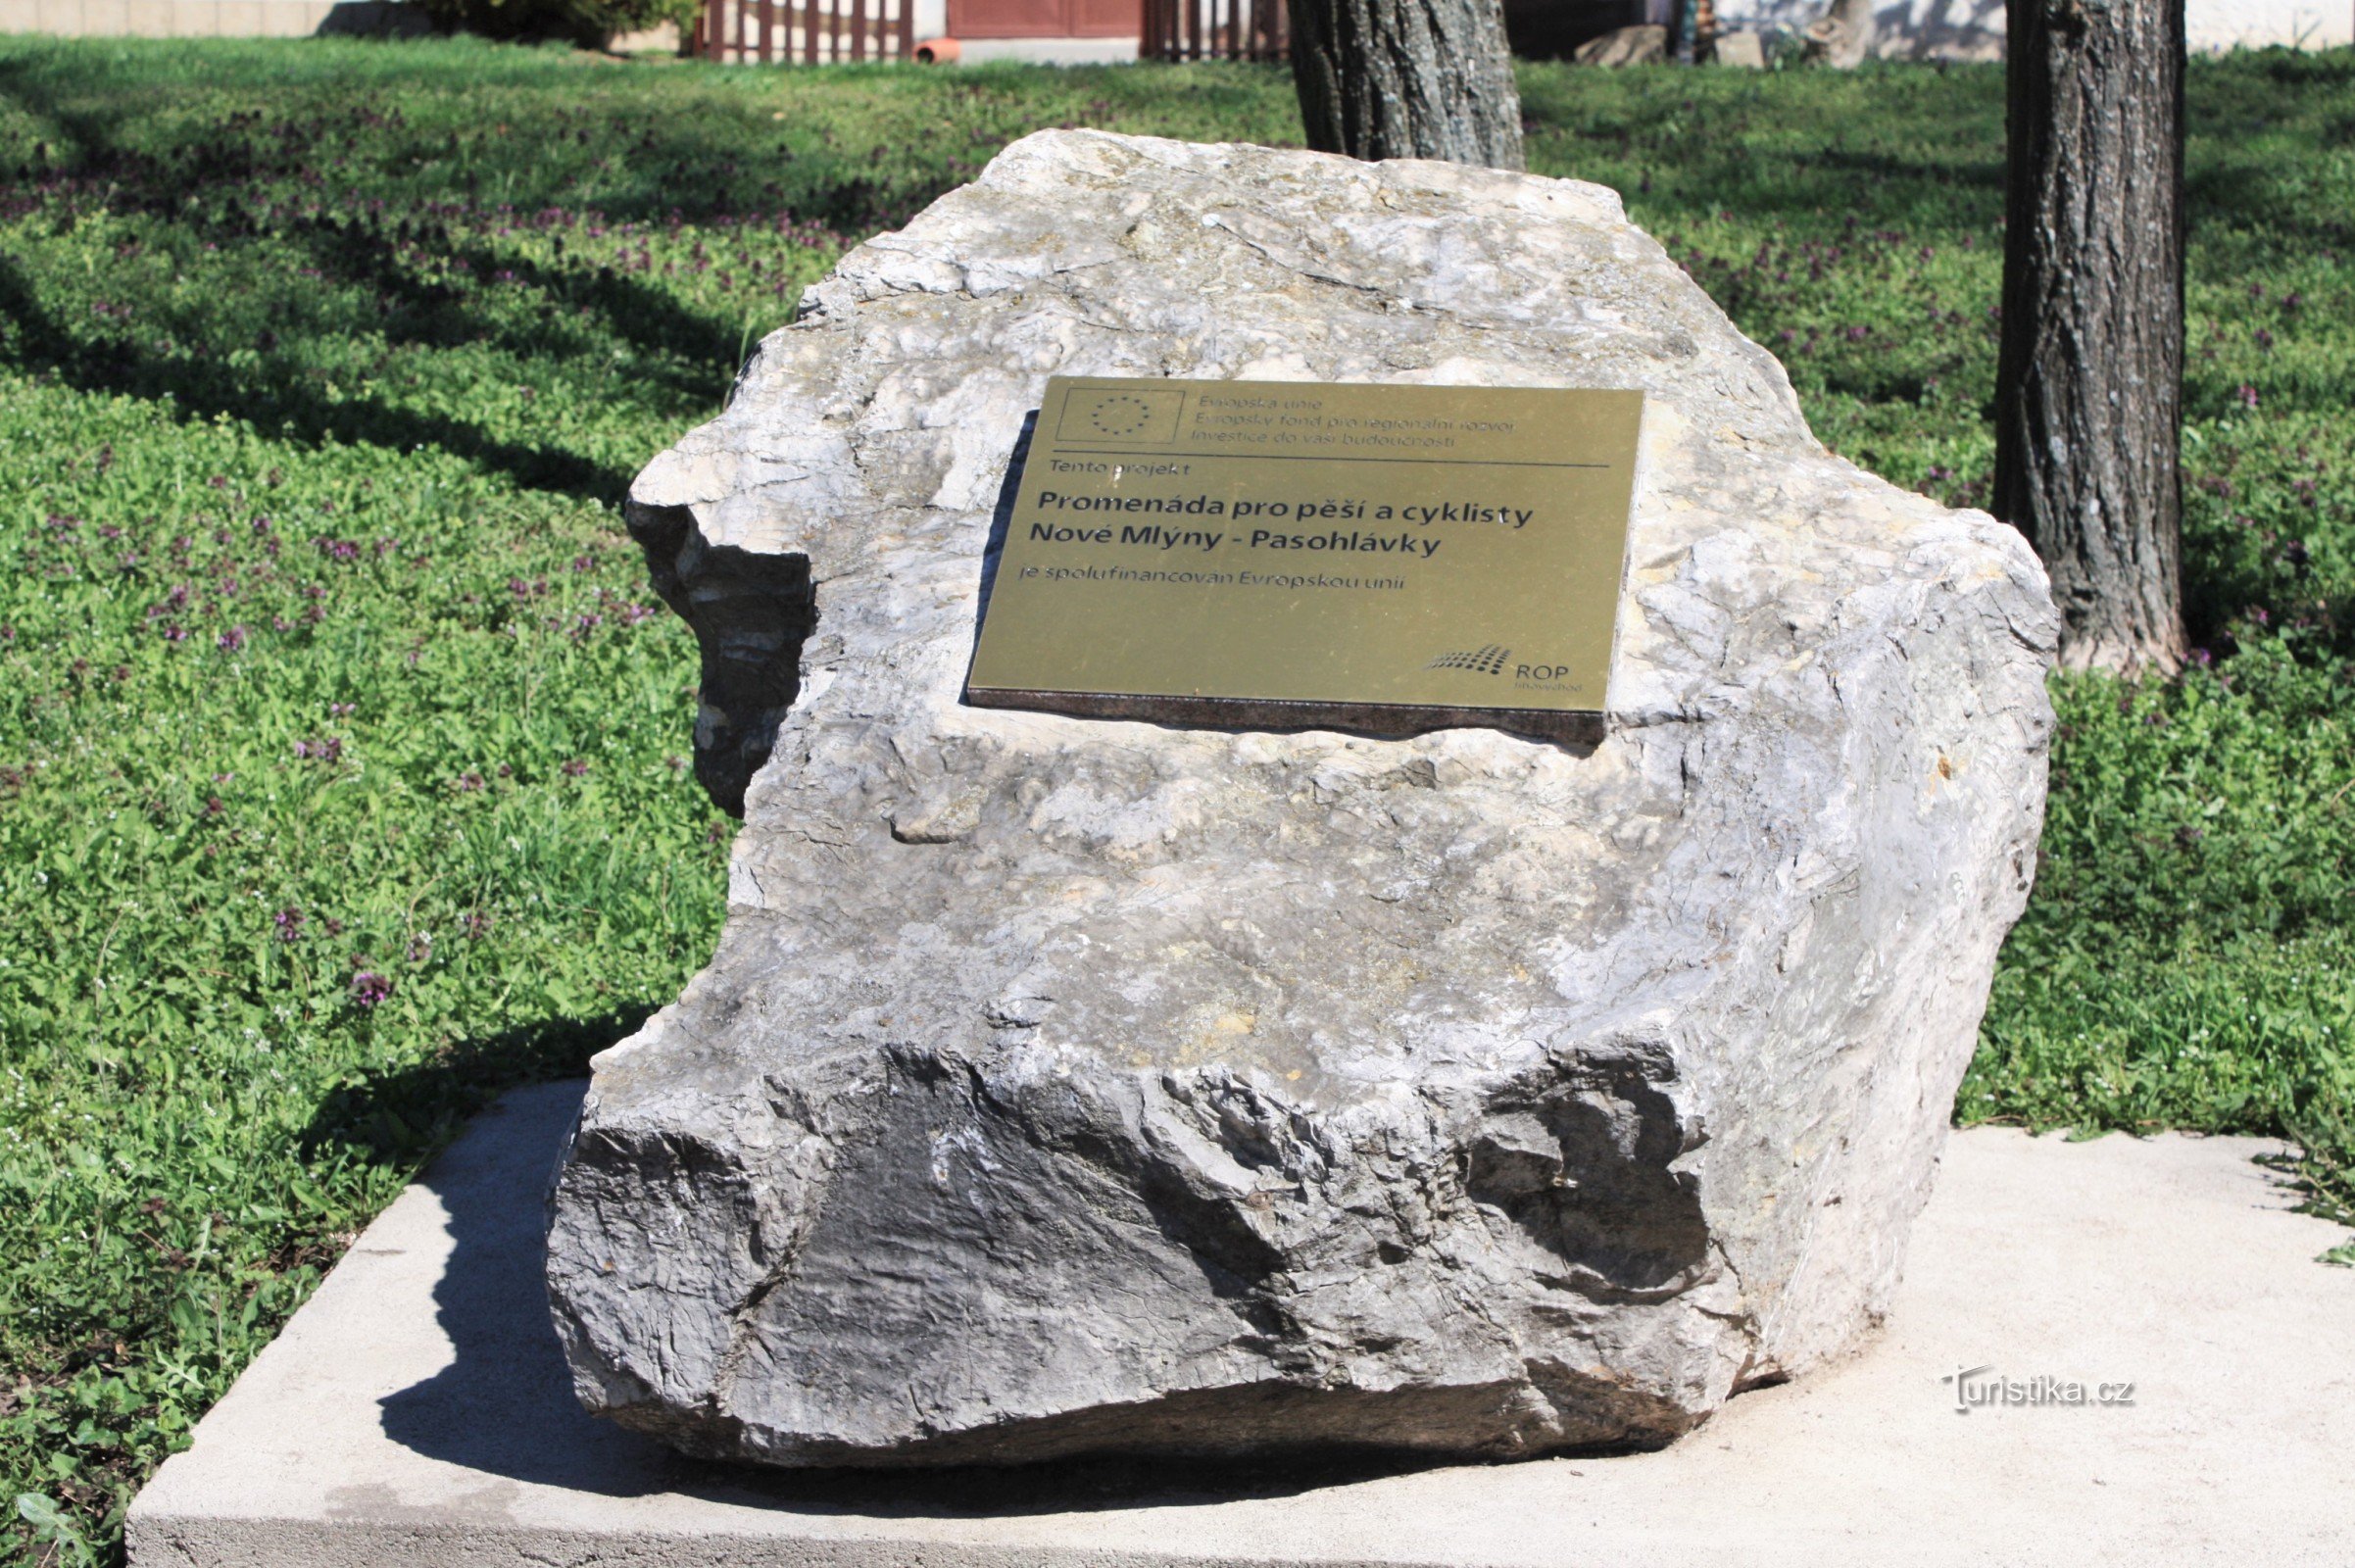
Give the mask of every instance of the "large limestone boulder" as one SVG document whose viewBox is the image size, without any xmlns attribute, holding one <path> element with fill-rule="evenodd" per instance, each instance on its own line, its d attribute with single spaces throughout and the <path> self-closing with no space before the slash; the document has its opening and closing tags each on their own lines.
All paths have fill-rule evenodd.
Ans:
<svg viewBox="0 0 2355 1568">
<path fill-rule="evenodd" d="M 1027 137 L 906 228 L 858 248 L 747 368 L 728 411 L 648 467 L 630 505 L 659 585 L 703 639 L 702 777 L 743 814 L 719 952 L 675 1004 L 603 1056 L 554 1196 L 547 1278 L 580 1395 L 592 1408 L 698 1453 L 791 1465 L 1009 1462 L 1090 1451 L 1231 1452 L 1360 1446 L 1472 1457 L 1668 1442 L 1739 1391 L 1840 1354 L 1883 1310 L 1933 1175 L 2001 939 L 2027 898 L 2043 797 L 2053 617 L 2037 562 L 2010 528 L 1895 489 L 1818 446 L 1782 372 L 1597 186 L 1457 168 L 1065 132 Z M 1064 373 L 1644 388 L 1650 395 L 1606 738 L 1583 750 L 1469 728 L 1406 739 L 1170 727 L 962 707 L 993 509 L 1046 376 Z"/>
</svg>

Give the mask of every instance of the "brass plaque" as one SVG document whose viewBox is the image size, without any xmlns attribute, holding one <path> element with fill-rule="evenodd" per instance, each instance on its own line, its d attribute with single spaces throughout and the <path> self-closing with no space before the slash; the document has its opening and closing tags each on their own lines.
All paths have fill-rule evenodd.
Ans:
<svg viewBox="0 0 2355 1568">
<path fill-rule="evenodd" d="M 1472 724 L 1576 740 L 1598 732 L 1622 576 L 1643 394 L 1627 391 L 1216 381 L 1055 378 L 1049 382 L 989 594 L 966 692 L 972 704 L 1248 727 L 1333 727 L 1395 734 Z"/>
</svg>

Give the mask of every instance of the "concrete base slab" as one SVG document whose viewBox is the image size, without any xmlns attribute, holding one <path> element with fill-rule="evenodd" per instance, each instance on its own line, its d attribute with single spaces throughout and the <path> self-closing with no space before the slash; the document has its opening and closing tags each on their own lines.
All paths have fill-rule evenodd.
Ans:
<svg viewBox="0 0 2355 1568">
<path fill-rule="evenodd" d="M 1743 1396 L 1680 1445 L 1660 1453 L 1395 1473 L 1210 1473 L 1137 1466 L 935 1477 L 751 1474 L 691 1463 L 578 1411 L 545 1312 L 539 1271 L 541 1194 L 581 1089 L 564 1084 L 517 1093 L 486 1116 L 377 1221 L 130 1509 L 133 1568 L 381 1568 L 590 1563 L 657 1568 L 1086 1568 L 1231 1564 L 1440 1564 L 1506 1568 L 2120 1562 L 2355 1562 L 2355 1272 L 2315 1262 L 2340 1233 L 2302 1215 L 2252 1157 L 2269 1146 L 2239 1139 L 2064 1142 L 1988 1129 L 1954 1138 L 1888 1332 L 1862 1355 L 1794 1384 Z M 1978 1368 L 1962 1387 L 1995 1400 L 1958 1408 L 1955 1372 Z M 2037 1402 L 2066 1383 L 2081 1384 L 2085 1403 Z"/>
<path fill-rule="evenodd" d="M 1139 39 L 1135 36 L 1104 38 L 1062 37 L 961 40 L 960 63 L 979 64 L 997 59 L 1055 65 L 1081 65 L 1134 63 L 1139 59 Z"/>
</svg>

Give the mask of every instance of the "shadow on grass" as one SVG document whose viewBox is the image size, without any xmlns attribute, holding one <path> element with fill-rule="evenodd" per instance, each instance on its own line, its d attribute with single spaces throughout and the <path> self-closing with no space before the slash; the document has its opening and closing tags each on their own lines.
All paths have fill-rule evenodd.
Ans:
<svg viewBox="0 0 2355 1568">
<path fill-rule="evenodd" d="M 1853 189 L 1856 178 L 1875 178 L 1900 184 L 1939 186 L 1969 185 L 1999 196 L 2005 184 L 2006 170 L 1999 158 L 1975 159 L 1895 155 L 1884 152 L 1835 146 L 1815 154 L 1794 159 L 1792 163 L 1820 172 L 1824 180 L 1823 198 Z"/>
<path fill-rule="evenodd" d="M 574 359 L 581 350 L 482 311 L 460 289 L 417 273 L 382 219 L 364 207 L 351 215 L 279 213 L 267 226 L 245 209 L 275 201 L 269 183 L 298 180 L 306 173 L 299 153 L 270 163 L 240 141 L 217 136 L 189 141 L 167 160 L 119 144 L 115 119 L 70 108 L 18 63 L 0 64 L 0 96 L 57 130 L 75 156 L 39 185 L 23 170 L 11 204 L 37 208 L 64 194 L 66 224 L 87 208 L 165 222 L 212 252 L 268 239 L 289 248 L 284 287 L 326 295 L 343 288 L 371 299 L 379 316 L 366 326 L 389 350 L 482 344 L 523 362 Z M 369 397 L 329 402 L 307 370 L 266 354 L 258 365 L 233 366 L 229 359 L 268 340 L 266 329 L 145 304 L 141 328 L 78 328 L 46 305 L 24 260 L 0 256 L 0 313 L 14 323 L 14 360 L 28 372 L 53 374 L 80 390 L 172 400 L 185 416 L 226 416 L 308 442 L 439 448 L 533 488 L 615 503 L 627 489 L 629 473 L 561 447 L 504 441 L 469 419 L 404 409 Z M 504 274 L 503 287 L 524 287 L 580 314 L 640 353 L 634 375 L 653 382 L 680 416 L 706 411 L 738 367 L 741 328 L 688 309 L 607 266 L 554 267 L 454 239 L 438 219 L 423 218 L 435 254 L 485 279 Z M 159 323 L 193 353 L 151 351 Z M 247 315 L 273 326 L 281 314 L 265 304 Z M 227 193 L 219 205 L 194 205 L 197 192 Z"/>
<path fill-rule="evenodd" d="M 2183 206 L 2193 231 L 2237 232 L 2264 235 L 2264 244 L 2282 260 L 2293 265 L 2321 252 L 2355 246 L 2355 224 L 2346 206 L 2315 203 L 2309 192 L 2293 184 L 2285 185 L 2276 163 L 2255 158 L 2223 156 L 2199 160 L 2186 172 Z"/>
<path fill-rule="evenodd" d="M 316 386 L 296 377 L 250 376 L 143 352 L 127 335 L 77 340 L 40 301 L 20 266 L 0 255 L 0 315 L 14 321 L 16 364 L 27 372 L 52 374 L 76 390 L 159 400 L 169 396 L 184 418 L 226 416 L 249 421 L 265 432 L 284 432 L 314 445 L 328 441 L 410 450 L 422 446 L 436 447 L 504 474 L 521 486 L 616 504 L 626 491 L 630 474 L 569 451 L 499 441 L 468 421 L 395 409 L 373 400 L 324 401 Z"/>
<path fill-rule="evenodd" d="M 451 1143 L 469 1121 L 502 1094 L 522 1086 L 585 1077 L 591 1056 L 636 1032 L 656 1009 L 642 1004 L 592 1018 L 555 1019 L 453 1046 L 424 1062 L 369 1073 L 330 1094 L 315 1112 L 300 1142 L 307 1156 L 340 1151 L 372 1163 L 412 1166 Z"/>
<path fill-rule="evenodd" d="M 797 153 L 747 145 L 751 124 L 734 113 L 679 114 L 680 101 L 664 95 L 594 97 L 594 108 L 578 108 L 580 81 L 559 78 L 538 84 L 545 97 L 517 104 L 518 131 L 500 140 L 498 160 L 450 171 L 432 196 L 506 203 L 522 212 L 578 201 L 583 183 L 594 181 L 596 211 L 614 221 L 705 223 L 761 213 L 789 212 L 852 237 L 898 226 L 960 182 L 952 172 L 923 165 L 875 168 L 879 150 L 864 143 Z M 255 179 L 296 180 L 315 173 L 305 157 L 356 119 L 387 132 L 380 155 L 349 176 L 395 189 L 406 183 L 404 164 L 449 153 L 451 126 L 388 121 L 377 110 L 398 111 L 405 93 L 444 94 L 487 85 L 461 69 L 455 78 L 427 66 L 410 80 L 376 79 L 329 96 L 316 80 L 292 89 L 270 119 L 252 111 L 180 127 L 166 158 L 126 145 L 122 131 L 156 110 L 93 51 L 74 58 L 75 71 L 25 57 L 0 58 L 0 93 L 71 156 L 71 172 L 158 193 L 174 208 L 190 189 Z M 587 117 L 596 117 L 608 163 L 538 157 L 527 151 L 571 137 Z M 249 77 L 230 86 L 263 101 L 275 83 Z M 1195 101 L 1250 102 L 1249 91 L 1197 92 Z M 1005 94 L 1017 101 L 1036 85 L 1016 77 Z M 980 96 L 980 82 L 967 78 L 964 93 Z"/>
</svg>

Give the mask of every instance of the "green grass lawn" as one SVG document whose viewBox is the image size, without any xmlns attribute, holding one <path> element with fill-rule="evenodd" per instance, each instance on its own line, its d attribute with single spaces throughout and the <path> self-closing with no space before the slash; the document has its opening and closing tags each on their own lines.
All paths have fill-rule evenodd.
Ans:
<svg viewBox="0 0 2355 1568">
<path fill-rule="evenodd" d="M 1298 141 L 1287 77 L 1261 68 L 723 71 L 457 43 L 117 43 L 0 39 L 0 1541 L 34 1561 L 109 1560 L 126 1497 L 455 1122 L 502 1085 L 569 1070 L 669 996 L 709 950 L 720 921 L 726 828 L 683 770 L 696 664 L 685 629 L 656 607 L 613 510 L 634 467 L 717 406 L 741 354 L 851 242 L 907 216 L 1027 129 L 1076 123 L 1198 138 Z M 2355 1114 L 2355 53 L 2193 66 L 2189 590 L 2206 663 L 2176 683 L 2062 682 L 2050 825 L 2036 900 L 2006 953 L 1961 1119 L 2299 1134 L 2318 1202 L 2345 1217 Z M 1609 182 L 1751 334 L 1784 356 L 1826 441 L 1898 482 L 1966 504 L 1987 495 L 2001 182 L 2000 72 L 1880 68 L 1845 75 L 1535 68 L 1523 77 L 1536 170 Z"/>
</svg>

